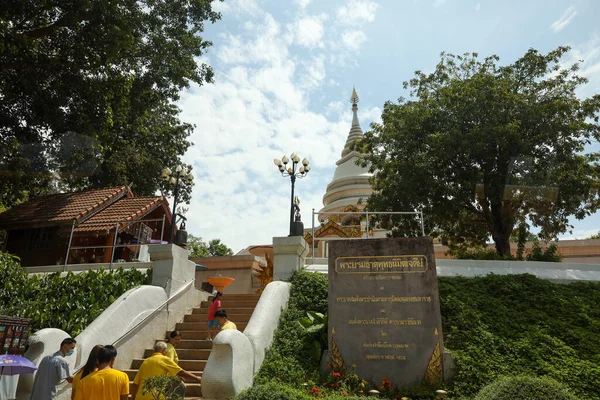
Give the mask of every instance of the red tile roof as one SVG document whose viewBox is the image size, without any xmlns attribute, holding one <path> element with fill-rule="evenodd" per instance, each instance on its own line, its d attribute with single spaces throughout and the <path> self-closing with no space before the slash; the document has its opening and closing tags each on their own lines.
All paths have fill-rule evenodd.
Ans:
<svg viewBox="0 0 600 400">
<path fill-rule="evenodd" d="M 43 196 L 29 201 L 8 210 L 0 215 L 0 229 L 14 229 L 71 224 L 73 220 L 78 222 L 109 204 L 123 197 L 133 195 L 127 186 L 97 189 L 71 193 L 65 193 Z"/>
<path fill-rule="evenodd" d="M 164 202 L 168 210 L 168 206 L 165 199 L 162 196 L 156 197 L 149 196 L 145 197 L 123 198 L 94 215 L 76 228 L 75 229 L 76 232 L 109 230 L 114 229 L 117 222 L 122 222 L 120 226 L 128 225 L 125 221 L 137 220 L 145 215 L 159 206 Z"/>
</svg>

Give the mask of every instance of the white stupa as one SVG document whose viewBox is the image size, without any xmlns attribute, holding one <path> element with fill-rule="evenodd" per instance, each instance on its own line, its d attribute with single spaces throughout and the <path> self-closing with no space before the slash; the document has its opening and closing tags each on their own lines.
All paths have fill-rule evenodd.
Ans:
<svg viewBox="0 0 600 400">
<path fill-rule="evenodd" d="M 361 155 L 356 151 L 349 149 L 354 141 L 363 137 L 363 132 L 360 126 L 357 114 L 359 98 L 354 87 L 352 93 L 350 100 L 352 104 L 353 117 L 350 131 L 340 158 L 336 163 L 337 167 L 331 182 L 327 187 L 326 192 L 323 198 L 323 207 L 319 212 L 330 212 L 341 211 L 349 206 L 353 206 L 360 210 L 364 208 L 366 201 L 372 192 L 372 188 L 369 179 L 374 175 L 368 172 L 368 168 L 356 165 L 357 157 Z M 327 220 L 327 215 L 323 215 L 319 218 Z"/>
</svg>

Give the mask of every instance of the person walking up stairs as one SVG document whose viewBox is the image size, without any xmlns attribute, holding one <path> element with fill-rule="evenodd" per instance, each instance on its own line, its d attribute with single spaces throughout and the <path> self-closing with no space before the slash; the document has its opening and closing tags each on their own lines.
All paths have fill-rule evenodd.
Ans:
<svg viewBox="0 0 600 400">
<path fill-rule="evenodd" d="M 211 351 L 213 341 L 207 340 L 208 334 L 208 308 L 211 302 L 210 300 L 201 303 L 200 307 L 194 308 L 191 313 L 185 316 L 183 322 L 177 323 L 175 328 L 181 336 L 181 340 L 177 348 L 179 359 L 179 366 L 194 375 L 201 376 Z M 222 299 L 222 308 L 227 310 L 228 318 L 236 324 L 238 330 L 243 332 L 260 297 L 260 294 L 225 294 Z M 153 355 L 154 349 L 146 349 L 143 358 L 133 359 L 131 370 L 125 370 L 132 382 L 144 359 Z M 201 399 L 201 383 L 186 383 L 186 400 Z M 157 338 L 157 341 L 165 339 Z M 167 332 L 165 336 L 171 333 Z"/>
</svg>

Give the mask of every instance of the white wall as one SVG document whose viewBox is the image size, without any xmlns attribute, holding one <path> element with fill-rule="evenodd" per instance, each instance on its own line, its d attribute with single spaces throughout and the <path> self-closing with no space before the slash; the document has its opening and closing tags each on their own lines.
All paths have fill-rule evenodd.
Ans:
<svg viewBox="0 0 600 400">
<path fill-rule="evenodd" d="M 548 262 L 524 261 L 504 261 L 472 260 L 436 259 L 437 275 L 442 277 L 461 276 L 467 277 L 482 276 L 492 273 L 500 275 L 517 274 L 532 274 L 540 278 L 562 283 L 578 281 L 600 281 L 600 264 L 569 263 L 565 262 L 558 263 Z M 306 265 L 308 271 L 328 274 L 328 266 L 325 259 L 321 258 L 315 258 L 316 264 Z"/>
</svg>

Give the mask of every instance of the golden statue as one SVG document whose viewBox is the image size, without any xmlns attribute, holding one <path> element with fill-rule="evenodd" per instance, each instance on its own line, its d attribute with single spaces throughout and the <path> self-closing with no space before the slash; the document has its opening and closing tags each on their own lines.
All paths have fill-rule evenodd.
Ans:
<svg viewBox="0 0 600 400">
<path fill-rule="evenodd" d="M 273 261 L 265 251 L 265 257 L 267 265 L 262 268 L 262 272 L 258 276 L 261 282 L 261 288 L 256 290 L 257 295 L 258 294 L 262 293 L 264 289 L 267 285 L 273 281 Z"/>
</svg>

